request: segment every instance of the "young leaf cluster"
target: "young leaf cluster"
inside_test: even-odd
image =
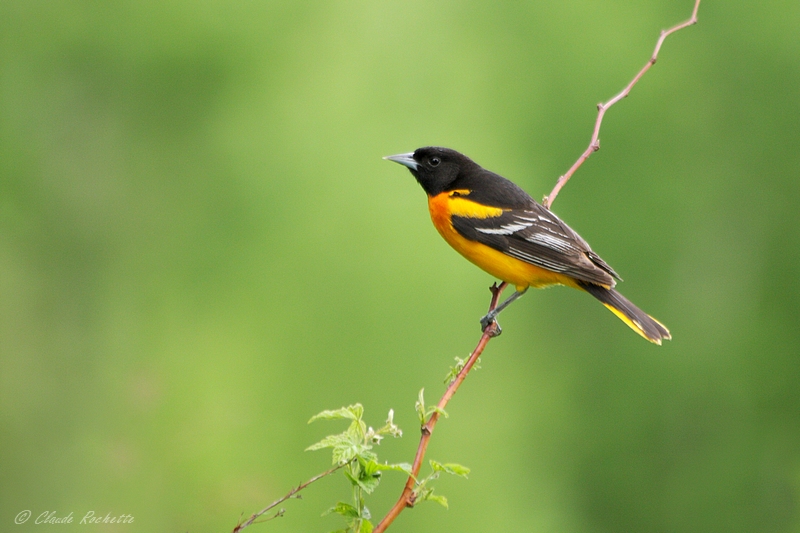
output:
[[[432,469],[431,473],[421,479],[416,479],[412,496],[412,500],[416,503],[423,501],[434,501],[448,509],[448,503],[445,496],[434,494],[434,488],[429,485],[430,482],[438,478],[442,472],[460,476],[466,478],[469,473],[469,468],[456,463],[451,463],[443,464],[430,459],[429,463]],[[426,406],[424,399],[424,389],[421,389],[415,407],[422,427],[424,432],[427,425],[428,420],[433,413],[437,413],[445,417],[449,416],[445,411],[437,406]],[[457,363],[456,368],[451,367],[451,375],[456,376],[464,365],[464,361],[457,357],[456,358]]]
[[[429,482],[439,478],[441,473],[457,475],[467,479],[470,469],[462,465],[455,463],[449,463],[443,464],[430,459],[429,463],[432,469],[431,473],[424,478],[417,481],[413,493],[415,502],[426,501],[434,501],[448,509],[448,502],[446,497],[442,495],[434,494],[434,488],[429,486]]]
[[[402,431],[393,421],[393,410],[389,411],[388,417],[384,426],[376,430],[366,425],[362,418],[364,410],[360,403],[338,409],[323,411],[310,419],[309,423],[322,419],[334,420],[341,419],[350,421],[348,428],[342,433],[327,436],[320,441],[308,447],[307,451],[328,448],[332,449],[332,460],[335,465],[344,465],[345,477],[349,480],[352,491],[352,503],[339,502],[323,514],[339,514],[347,525],[346,529],[340,530],[336,533],[370,533],[373,527],[370,513],[364,502],[365,496],[372,493],[380,482],[382,471],[399,471],[411,476],[411,465],[406,463],[390,464],[380,463],[374,448],[385,436],[402,437]]]
[[[450,370],[446,376],[445,375],[444,383],[449,385],[455,380],[458,375],[463,369],[466,364],[467,360],[456,356],[455,358],[456,364],[450,367]],[[472,369],[477,370],[481,368],[480,363],[481,361],[479,357]]]
[[[430,416],[435,412],[447,418],[448,414],[442,409],[435,405],[426,407],[424,399],[424,388],[419,391],[418,400],[415,404],[415,408],[418,415],[421,426],[425,426]]]

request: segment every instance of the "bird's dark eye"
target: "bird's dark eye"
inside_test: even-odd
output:
[[[432,157],[430,160],[430,165],[434,167],[438,166],[440,163],[440,159],[437,157]]]

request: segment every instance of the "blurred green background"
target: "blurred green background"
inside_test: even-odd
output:
[[[0,530],[35,531],[41,526],[12,524],[19,511],[135,516],[134,524],[96,527],[97,531],[223,531],[330,464],[329,454],[302,450],[344,424],[305,421],[319,410],[360,402],[375,427],[392,407],[407,436],[381,445],[382,460],[410,461],[418,444],[414,400],[423,386],[431,402],[444,391],[442,380],[454,356],[466,356],[477,341],[492,279],[449,249],[430,224],[424,194],[406,170],[380,157],[432,144],[456,148],[541,198],[587,146],[599,102],[617,94],[647,60],[660,30],[689,17],[692,0],[576,2],[40,2],[5,0],[0,8]],[[800,2],[703,2],[699,24],[668,38],[657,64],[626,99],[607,113],[601,134],[603,148],[580,169],[553,206],[625,279],[621,292],[669,326],[675,339],[659,348],[647,343],[585,294],[562,288],[530,292],[503,315],[504,335],[488,345],[481,368],[462,387],[435,433],[427,457],[471,466],[470,480],[441,479],[436,490],[450,498],[450,510],[429,503],[399,516],[396,531],[749,532],[800,531],[800,180],[800,38]],[[287,516],[251,531],[327,531],[341,527],[338,518],[319,514],[350,493],[343,477],[325,479],[286,506]],[[390,472],[368,506],[380,518],[398,497],[403,476]],[[58,531],[84,531],[76,522]]]

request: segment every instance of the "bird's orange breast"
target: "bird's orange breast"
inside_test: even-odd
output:
[[[451,216],[456,216],[480,219],[495,217],[503,214],[503,209],[485,205],[469,200],[469,189],[444,192],[428,198],[429,211],[434,225],[443,238],[457,251],[477,266],[493,276],[516,286],[517,290],[523,290],[528,287],[543,287],[556,284],[574,285],[569,277],[517,259],[476,241],[465,238],[452,225]]]

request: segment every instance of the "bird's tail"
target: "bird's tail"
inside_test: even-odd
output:
[[[663,339],[672,339],[669,330],[662,324],[638,308],[615,289],[607,289],[598,285],[587,283],[579,283],[580,287],[597,299],[637,333],[651,342],[661,345]]]

